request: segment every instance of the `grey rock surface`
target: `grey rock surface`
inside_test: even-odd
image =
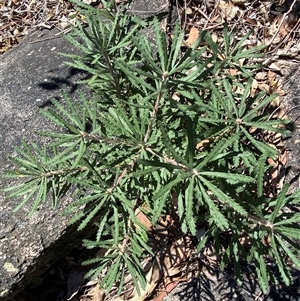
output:
[[[76,81],[86,76],[77,70],[67,67],[63,64],[64,58],[58,55],[57,51],[75,51],[63,38],[56,36],[57,31],[50,31],[40,32],[36,31],[25,40],[22,44],[1,56],[0,69],[0,136],[1,141],[0,148],[0,174],[12,167],[11,162],[7,160],[7,155],[16,156],[14,148],[20,144],[22,139],[28,142],[46,143],[45,139],[41,139],[35,132],[39,130],[53,130],[53,124],[46,121],[38,111],[51,104],[51,97],[59,98],[63,89],[76,99],[78,87]],[[29,219],[27,218],[30,208],[30,204],[16,213],[11,212],[21,200],[10,199],[3,193],[2,189],[10,186],[10,181],[1,178],[0,203],[0,299],[4,299],[23,289],[36,277],[62,255],[66,254],[73,246],[80,243],[83,233],[77,232],[76,228],[68,226],[68,217],[61,214],[62,209],[71,199],[67,197],[56,210],[52,210],[50,201],[44,205]],[[43,38],[44,42],[35,42]]]
[[[300,83],[300,71],[299,64],[288,64],[287,69],[285,73],[283,84],[284,89],[288,94],[282,98],[282,105],[286,113],[291,121],[289,128],[292,132],[285,137],[285,143],[287,150],[287,154],[286,177],[286,182],[291,183],[290,192],[292,192],[300,189],[300,164],[299,160],[300,154]]]
[[[16,156],[15,147],[20,145],[22,139],[28,142],[48,143],[46,139],[37,136],[36,131],[54,131],[54,126],[39,114],[39,110],[51,105],[51,98],[61,99],[63,89],[75,102],[78,97],[78,91],[83,91],[88,95],[89,91],[80,86],[75,82],[86,77],[87,75],[73,68],[67,66],[63,63],[66,59],[60,56],[58,52],[73,53],[76,49],[60,36],[56,30],[49,31],[35,31],[18,45],[0,57],[0,176],[6,170],[12,168],[11,162],[7,159],[7,155]],[[35,280],[58,259],[66,254],[76,246],[81,245],[81,238],[87,236],[93,231],[93,227],[88,227],[85,233],[75,231],[77,227],[68,225],[68,217],[62,214],[62,210],[72,200],[71,196],[66,197],[54,211],[51,207],[51,201],[43,205],[29,220],[27,216],[30,209],[30,204],[16,213],[11,212],[19,204],[20,200],[10,199],[3,193],[2,189],[11,185],[11,181],[1,178],[0,191],[0,300],[6,300],[11,298]],[[154,15],[158,12],[168,11],[168,0],[158,0],[148,1],[136,0],[131,7],[132,13],[140,15]]]

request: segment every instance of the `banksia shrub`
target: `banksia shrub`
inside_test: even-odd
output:
[[[85,240],[83,244],[89,248],[101,248],[106,250],[105,255],[91,259],[85,264],[94,264],[87,276],[96,277],[109,266],[109,272],[103,277],[101,285],[109,291],[116,282],[122,287],[126,268],[130,271],[136,288],[145,287],[146,283],[140,258],[153,252],[148,244],[148,231],[135,215],[136,209],[141,210],[153,225],[162,217],[171,212],[177,216],[182,231],[195,236],[199,225],[206,230],[198,246],[200,251],[209,240],[220,255],[222,269],[229,261],[234,263],[237,279],[241,280],[240,269],[241,258],[255,263],[257,276],[262,289],[266,291],[270,280],[275,280],[266,263],[270,258],[276,262],[282,278],[287,285],[291,283],[292,278],[285,262],[287,258],[299,268],[299,213],[286,209],[299,203],[299,192],[287,196],[288,186],[284,186],[279,195],[271,198],[264,194],[264,178],[270,167],[267,162],[268,158],[276,158],[278,152],[251,130],[285,133],[284,120],[273,120],[263,109],[276,97],[262,92],[252,96],[250,92],[252,80],[253,59],[261,57],[263,46],[248,49],[242,46],[248,35],[237,43],[233,43],[233,34],[224,29],[224,45],[214,43],[208,31],[203,31],[196,42],[189,48],[182,49],[184,34],[177,22],[170,43],[162,31],[157,18],[141,20],[126,13],[127,5],[116,7],[103,0],[104,9],[93,8],[76,0],[80,13],[85,16],[86,24],[78,24],[66,38],[83,52],[79,55],[64,54],[69,58],[68,64],[89,73],[90,77],[85,82],[95,93],[91,99],[82,96],[81,101],[74,101],[64,94],[64,101],[53,100],[53,108],[41,109],[41,114],[65,130],[58,132],[41,132],[37,134],[50,138],[53,142],[43,146],[25,142],[18,150],[19,156],[11,159],[17,167],[5,175],[17,179],[20,183],[6,189],[12,197],[23,197],[19,208],[29,201],[33,202],[32,213],[50,194],[54,208],[65,193],[72,187],[75,201],[68,207],[68,212],[73,214],[72,223],[79,222],[78,230],[87,226],[94,217],[100,216],[97,221],[98,230],[94,240]],[[144,36],[143,29],[152,25],[155,35],[155,46]],[[220,232],[228,234],[229,240],[226,246],[221,246]],[[233,77],[228,71],[233,68],[239,71]],[[242,244],[242,237],[247,237],[248,244]],[[267,237],[269,244],[263,243]]]

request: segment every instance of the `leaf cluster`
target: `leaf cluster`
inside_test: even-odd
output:
[[[276,97],[263,92],[251,95],[252,67],[251,60],[262,56],[262,47],[246,48],[242,46],[248,35],[234,45],[234,33],[229,33],[224,29],[224,46],[214,43],[208,31],[203,31],[193,46],[186,49],[182,48],[184,35],[178,22],[175,27],[172,41],[168,41],[157,18],[141,20],[127,13],[128,5],[117,8],[109,2],[103,1],[104,9],[96,9],[74,0],[88,25],[79,24],[67,38],[82,51],[81,55],[64,54],[71,59],[67,64],[88,72],[92,76],[85,82],[95,91],[91,100],[81,96],[81,102],[75,102],[65,94],[63,103],[53,99],[54,108],[40,111],[44,116],[66,130],[60,133],[42,132],[38,134],[51,138],[54,142],[42,148],[38,145],[25,143],[18,149],[19,157],[10,158],[18,166],[5,176],[25,180],[14,186],[6,189],[12,197],[23,197],[19,208],[29,201],[34,201],[32,212],[51,194],[54,208],[65,193],[72,187],[76,187],[75,200],[68,208],[68,213],[74,213],[71,222],[79,222],[78,230],[83,229],[96,217],[98,229],[95,241],[85,240],[84,244],[89,248],[101,248],[106,250],[106,254],[90,260],[86,264],[95,264],[87,276],[96,277],[109,267],[109,271],[103,278],[102,285],[109,291],[116,281],[121,289],[125,275],[125,267],[134,275],[133,280],[137,288],[145,286],[144,272],[140,264],[141,257],[152,252],[147,243],[147,231],[136,217],[135,210],[140,209],[155,224],[159,218],[171,212],[179,217],[182,231],[196,236],[197,226],[205,224],[206,234],[199,243],[199,249],[203,248],[208,241],[212,241],[222,258],[221,268],[230,261],[234,262],[237,278],[241,279],[239,262],[242,257],[256,264],[258,278],[263,290],[267,290],[269,281],[274,279],[266,264],[267,258],[274,258],[285,284],[290,284],[292,280],[283,258],[284,253],[299,269],[299,214],[286,209],[299,204],[299,192],[286,197],[287,185],[278,196],[271,199],[264,195],[264,178],[270,167],[266,159],[278,156],[277,151],[251,132],[254,127],[257,132],[270,131],[284,133],[284,120],[274,120],[263,110]],[[144,29],[149,26],[153,27],[156,44],[152,44],[144,35]],[[224,247],[220,241],[221,233],[227,232],[231,241]],[[251,243],[248,247],[241,242],[245,235]],[[239,70],[237,76],[230,75],[229,69]],[[269,244],[263,243],[267,236],[270,240]]]

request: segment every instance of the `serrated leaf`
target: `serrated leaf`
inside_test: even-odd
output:
[[[299,224],[300,222],[300,213],[293,213],[292,215],[286,214],[288,215],[282,214],[281,214],[275,219],[274,228],[278,227],[276,226],[286,225]],[[278,219],[278,221],[275,220]]]
[[[300,260],[298,255],[298,257],[291,251],[287,245],[287,243],[282,240],[280,236],[275,234],[276,239],[279,243],[281,247],[293,262],[295,264],[298,269],[300,269]]]
[[[276,199],[276,204],[271,215],[270,220],[271,223],[274,224],[274,222],[278,214],[280,209],[284,206],[286,201],[285,196],[288,190],[289,187],[286,183],[282,189],[279,195]],[[300,238],[300,235],[299,236]]]
[[[263,292],[266,293],[267,293],[268,287],[268,278],[266,269],[266,265],[265,263],[262,255],[255,251],[254,252],[254,256],[256,259],[256,273],[258,277],[258,281]]]
[[[188,227],[188,229],[191,233],[192,235],[196,235],[196,228],[194,208],[194,199],[193,201],[194,193],[194,189],[195,189],[194,185],[195,177],[193,176],[189,179],[188,184],[188,186],[185,191],[185,195],[186,213],[186,219]]]
[[[255,181],[254,180],[252,177],[248,176],[245,175],[222,172],[214,171],[203,171],[199,172],[199,175],[207,176],[211,177],[222,178],[235,181],[247,183],[251,183]]]
[[[234,141],[239,138],[239,133],[236,133],[226,139],[220,139],[220,140],[213,148],[209,153],[204,160],[201,160],[200,164],[195,168],[200,172],[203,170],[201,169],[210,162],[214,160],[217,155],[218,155],[230,145],[233,145]]]
[[[278,226],[277,224],[276,229],[277,232],[287,236],[290,237],[298,239],[300,239],[300,232],[298,228],[294,228],[285,226]]]
[[[269,237],[271,238],[272,250],[277,265],[279,269],[280,274],[284,282],[287,286],[289,286],[291,282],[291,277],[287,270],[285,265],[282,260],[281,256],[277,247],[277,245],[278,245],[275,237],[273,234]]]
[[[217,187],[203,177],[201,176],[199,176],[200,181],[219,199],[219,201],[227,203],[238,213],[245,216],[247,215],[247,211],[240,205],[222,191]]]
[[[210,214],[214,222],[220,229],[224,230],[228,228],[229,227],[228,222],[224,216],[221,212],[209,197],[207,194],[207,193],[201,183],[198,183],[199,187],[206,205],[209,208]]]
[[[240,128],[243,132],[244,134],[249,140],[259,151],[267,156],[272,157],[277,155],[278,153],[278,151],[265,143],[262,142],[257,140],[252,136],[250,135],[246,129],[242,126]]]

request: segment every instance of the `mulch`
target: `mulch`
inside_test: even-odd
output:
[[[265,52],[266,56],[262,62],[264,67],[253,72],[254,80],[252,86],[252,94],[264,89],[269,93],[277,93],[278,97],[270,108],[273,118],[287,118],[284,110],[281,106],[280,98],[287,94],[282,83],[290,64],[300,61],[300,0],[279,0],[275,1],[243,0],[192,0],[188,1],[170,0],[175,18],[180,19],[182,27],[186,34],[183,47],[188,47],[195,41],[202,30],[209,30],[215,43],[223,45],[223,29],[226,22],[230,31],[235,31],[235,37],[236,41],[240,40],[247,32],[251,31],[249,38],[245,41],[244,46],[249,48],[263,44],[267,45]],[[25,36],[36,30],[50,30],[56,27],[61,34],[68,32],[80,17],[72,4],[66,0],[5,0],[0,2],[0,54],[4,53],[11,48],[20,44]],[[38,300],[65,300],[67,296],[77,296],[81,300],[105,300],[100,296],[102,291],[95,290],[95,283],[85,283],[83,277],[85,271],[80,268],[80,262],[92,254],[81,248],[75,250],[65,258],[61,258],[50,270],[46,271],[42,284],[17,295],[15,301]],[[284,183],[284,175],[282,171],[287,162],[286,150],[281,135],[274,136],[268,135],[265,139],[280,151],[278,158],[269,163],[274,165],[265,184],[271,197],[276,195]],[[86,3],[100,8],[100,1],[81,0]],[[207,254],[205,259],[209,264],[214,261],[213,254]],[[164,27],[168,34],[172,34],[172,25]],[[160,295],[157,291],[152,300],[161,301]],[[173,284],[172,289],[180,282],[180,276]],[[179,243],[181,238],[173,241]],[[168,223],[174,223],[171,219]],[[207,271],[205,276],[209,277]]]
[[[12,47],[21,43],[24,37],[35,30],[50,30],[56,27],[62,33],[70,29],[75,20],[76,12],[72,4],[66,0],[5,0],[0,2],[0,54],[2,54]]]

